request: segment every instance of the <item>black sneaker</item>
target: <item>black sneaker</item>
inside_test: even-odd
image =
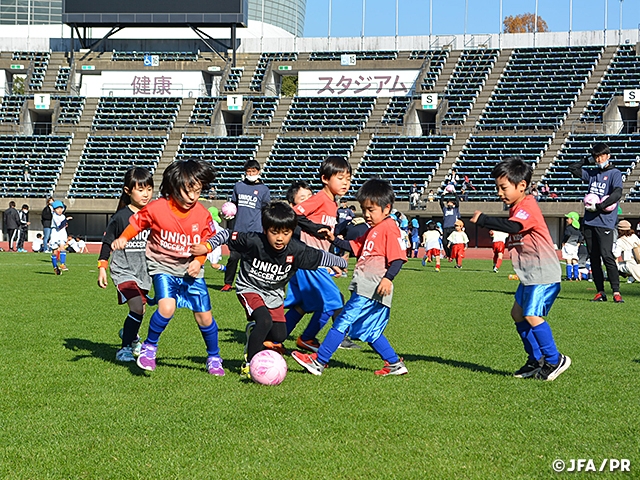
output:
[[[543,364],[543,359],[537,360],[533,359],[529,359],[525,365],[523,366],[512,375],[517,378],[529,378],[534,376],[540,371]]]
[[[348,337],[345,337],[339,346],[340,349],[361,349],[361,347],[354,342]]]
[[[591,301],[594,302],[605,302],[607,301],[607,297],[605,293],[603,292],[598,292]]]
[[[558,363],[554,365],[549,363],[545,361],[539,372],[535,376],[535,378],[545,381],[552,381],[562,373],[570,367],[571,363],[571,359],[567,356],[560,354],[559,361]]]

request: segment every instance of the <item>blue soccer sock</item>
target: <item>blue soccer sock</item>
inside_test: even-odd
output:
[[[368,343],[380,356],[381,358],[391,364],[397,363],[399,360],[399,358],[391,345],[384,335],[381,335],[376,341]]]
[[[57,257],[55,253],[51,255],[51,259],[53,267],[56,268],[58,266]]]
[[[338,348],[345,336],[345,333],[342,333],[333,327],[332,327],[327,334],[325,338],[321,344],[319,349],[317,353],[318,357],[318,361],[325,365],[328,364],[332,356]]]
[[[548,323],[545,321],[539,325],[532,327],[531,329],[540,348],[541,353],[545,356],[545,361],[551,364],[557,364],[559,360],[559,353],[556,346],[551,329]]]
[[[310,340],[315,338],[322,329],[327,323],[329,319],[333,315],[334,311],[333,310],[325,312],[315,312],[311,318],[308,325],[300,337],[304,340]]]
[[[67,252],[65,251],[61,251],[60,254],[60,263],[62,264],[66,264],[66,260]]]
[[[523,343],[525,351],[528,355],[529,360],[539,360],[542,358],[542,354],[536,338],[533,333],[531,325],[526,321],[516,322],[515,325],[518,333]]]
[[[566,273],[567,279],[572,279],[573,277],[573,267],[571,264],[567,263],[566,266]]]
[[[206,327],[198,325],[205,343],[208,356],[219,356],[218,333],[218,327],[216,321],[212,317],[212,323]]]
[[[161,334],[164,330],[168,324],[172,317],[166,318],[161,315],[157,309],[152,316],[149,322],[148,336],[145,342],[150,344],[154,346],[158,345],[159,338]]]
[[[287,331],[287,335],[291,333],[295,328],[300,321],[304,317],[305,313],[300,313],[296,308],[292,308],[287,311],[285,315]]]
[[[573,273],[574,279],[579,280],[580,280],[579,265],[580,264],[574,264],[573,267]]]

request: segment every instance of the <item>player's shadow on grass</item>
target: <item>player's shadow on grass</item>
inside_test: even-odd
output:
[[[86,339],[72,338],[66,338],[64,341],[64,347],[77,355],[69,361],[76,362],[88,358],[97,358],[107,362],[128,368],[133,375],[144,375],[144,371],[137,366],[135,362],[119,362],[115,360],[115,356],[119,348],[107,343],[100,343],[91,341]]]
[[[497,293],[510,296],[514,296],[515,292],[516,291],[506,291],[494,290],[481,289],[477,290],[472,290],[476,292],[487,293]]]
[[[470,370],[474,372],[481,372],[506,377],[510,377],[514,374],[511,372],[497,370],[487,366],[474,363],[456,360],[442,358],[442,357],[422,355],[407,354],[402,356],[406,362],[412,362],[419,361],[432,362],[459,368]]]

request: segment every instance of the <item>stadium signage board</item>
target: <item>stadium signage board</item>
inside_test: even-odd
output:
[[[409,95],[413,91],[416,80],[419,74],[419,70],[343,70],[339,71],[300,71],[298,75],[298,91],[300,96],[323,97],[346,97],[351,96],[388,97]]]
[[[95,66],[93,65],[82,65],[81,68],[81,70],[86,71],[91,71],[95,70]]]
[[[232,110],[238,111],[243,109],[243,95],[227,95],[226,101],[227,103],[227,110],[233,111]]]
[[[178,1],[170,0],[98,0],[94,1],[80,0],[62,0],[62,19],[64,24],[87,27],[113,26],[182,27],[188,26],[205,27],[222,27],[234,25],[246,27],[248,23],[248,0],[182,0]]]
[[[81,91],[83,96],[94,98],[105,96],[122,97],[166,97],[197,98],[207,93],[202,71],[103,71],[98,75],[83,75]]]
[[[634,107],[638,106],[640,101],[640,89],[624,89],[623,92],[623,99],[625,106]]]
[[[160,62],[160,58],[159,55],[157,55],[145,54],[143,60],[143,65],[146,67],[158,67]]]
[[[288,71],[292,70],[292,66],[286,65],[280,65],[282,66],[278,66],[278,70],[283,71]]]
[[[341,66],[355,66],[356,64],[356,55],[354,54],[342,54],[341,57]]]
[[[35,109],[42,109],[47,110],[50,108],[50,104],[51,98],[50,94],[38,94],[34,95],[34,105]]]
[[[436,109],[438,105],[438,93],[423,93],[421,96],[421,101],[422,109]]]
[[[5,92],[6,86],[6,78],[5,71],[1,69],[0,70],[0,98],[9,93],[10,92]]]
[[[211,66],[207,67],[207,70],[213,72],[217,72],[221,71],[221,67],[219,66]]]
[[[25,69],[25,66],[22,64],[11,64],[10,67],[10,69],[14,69],[21,70]]]

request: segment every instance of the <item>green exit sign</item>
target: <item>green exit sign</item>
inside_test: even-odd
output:
[[[95,70],[95,66],[93,65],[82,65],[81,70]]]
[[[287,70],[292,70],[292,67],[290,66],[284,65],[286,66],[279,66],[278,69],[280,70],[289,71]]]
[[[11,64],[10,67],[10,69],[14,69],[23,70],[25,68],[24,65],[20,64]]]

